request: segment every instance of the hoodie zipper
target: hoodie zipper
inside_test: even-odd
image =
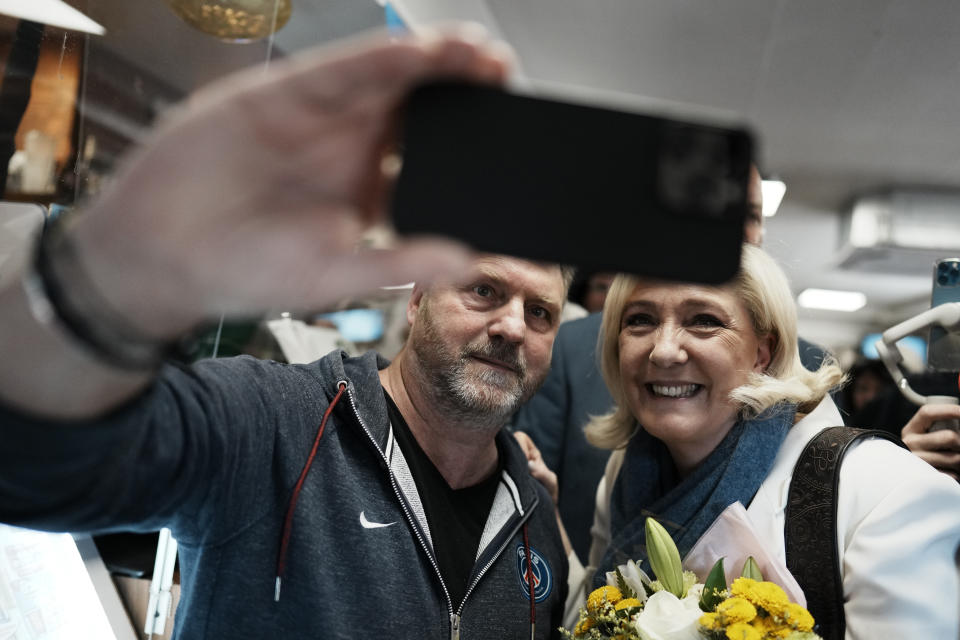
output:
[[[454,612],[452,601],[434,557],[420,533],[419,529],[408,509],[390,466],[389,461],[366,426],[358,410],[355,399],[348,384],[346,390],[346,394],[355,417],[369,439],[384,461],[393,490],[400,504],[405,516],[422,548],[426,554],[439,580],[446,599],[451,627],[450,640],[460,640],[461,622],[461,615],[466,602],[470,595],[484,575],[500,557],[517,532],[530,517],[533,511],[539,505],[539,497],[535,495],[532,503],[491,558],[481,569],[468,586],[458,610]]]
[[[365,424],[359,413],[354,397],[348,384],[346,392],[350,405],[358,422],[384,461],[393,490],[400,504],[405,516],[422,548],[426,554],[439,580],[445,596],[451,625],[451,640],[460,640],[460,615],[454,612],[452,601],[434,557],[422,536],[415,522],[397,485],[395,477],[390,467],[390,463]]]
[[[530,517],[534,508],[538,505],[539,497],[535,496],[533,501],[525,513],[506,537],[503,542],[491,558],[476,575],[469,585],[457,613],[458,620],[468,598],[481,579],[485,574],[500,557],[504,550],[515,536],[517,532]]]
[[[459,614],[451,614],[451,640],[460,640],[460,625],[461,619]]]

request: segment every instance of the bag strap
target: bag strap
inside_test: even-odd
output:
[[[826,640],[843,640],[845,635],[844,599],[838,548],[837,514],[839,471],[843,456],[853,442],[866,438],[884,438],[902,446],[892,435],[884,431],[859,429],[841,426],[825,428],[811,439],[800,456],[793,472],[785,514],[785,546],[787,567],[798,582],[807,598],[807,607],[816,622],[816,632]]]

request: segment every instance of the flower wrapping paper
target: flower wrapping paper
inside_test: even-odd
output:
[[[683,567],[695,573],[700,581],[704,581],[718,558],[724,558],[724,567],[727,584],[732,584],[733,580],[740,576],[748,555],[754,558],[765,580],[775,583],[784,589],[790,600],[806,608],[806,599],[800,586],[785,565],[758,536],[744,507],[739,501],[728,506],[703,534],[683,560]]]

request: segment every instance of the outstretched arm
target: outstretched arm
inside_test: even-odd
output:
[[[423,279],[464,262],[463,249],[439,240],[406,241],[390,252],[356,253],[360,232],[385,218],[392,176],[382,165],[394,146],[399,113],[412,86],[432,78],[455,77],[480,82],[502,82],[510,55],[473,29],[465,27],[399,38],[368,36],[277,63],[268,74],[258,70],[234,75],[202,91],[166,119],[148,143],[127,160],[104,195],[72,219],[64,235],[72,249],[76,269],[62,269],[63,288],[87,286],[114,315],[144,338],[170,341],[220,313],[252,315],[271,308],[315,308],[383,284]],[[0,286],[0,400],[23,412],[74,420],[102,414],[134,395],[152,380],[153,371],[123,371],[89,356],[58,329],[37,321],[17,277]],[[52,251],[51,263],[62,258]]]

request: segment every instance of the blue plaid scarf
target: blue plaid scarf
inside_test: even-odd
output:
[[[623,465],[615,483],[611,497],[611,542],[594,577],[595,588],[606,584],[605,573],[632,558],[650,575],[651,571],[645,548],[645,519],[652,516],[665,527],[676,543],[682,558],[726,507],[737,501],[748,505],[764,480],[794,419],[796,406],[781,403],[753,419],[738,421],[724,439],[690,475],[680,481],[666,446],[641,428],[628,443]]]

